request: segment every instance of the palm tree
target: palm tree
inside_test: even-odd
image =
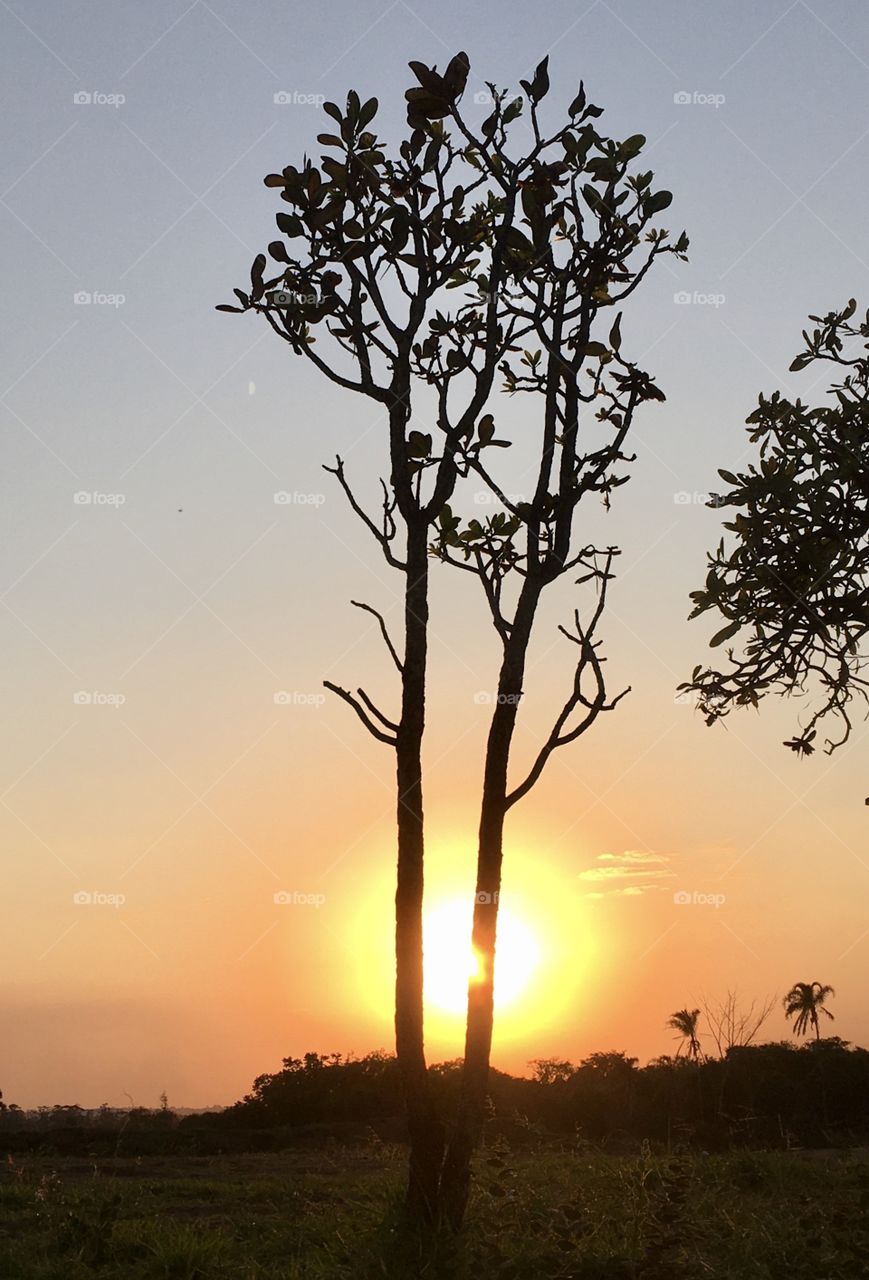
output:
[[[683,1009],[674,1013],[669,1019],[666,1025],[670,1029],[676,1031],[680,1042],[676,1057],[678,1057],[683,1048],[687,1048],[687,1055],[695,1061],[699,1059],[701,1048],[697,1029],[700,1013],[699,1009],[691,1010]]]
[[[816,1040],[820,1040],[819,1020],[818,1013],[823,1012],[831,1021],[835,1017],[824,1005],[827,997],[836,995],[834,989],[829,985],[823,985],[817,982],[809,983],[798,982],[794,985],[784,998],[783,1004],[786,1018],[794,1018],[794,1033],[798,1036],[806,1034],[810,1025],[815,1029]]]

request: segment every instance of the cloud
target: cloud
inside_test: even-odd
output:
[[[652,851],[628,850],[620,854],[604,853],[597,856],[596,865],[581,871],[577,877],[587,883],[611,885],[605,889],[588,892],[585,896],[589,898],[601,898],[605,896],[641,896],[645,893],[664,887],[657,881],[673,878],[674,874],[667,866],[669,857]]]
[[[628,850],[620,854],[605,853],[598,855],[598,862],[616,862],[623,864],[647,865],[656,863],[661,864],[668,863],[669,859],[664,855],[652,851]]]
[[[599,899],[610,896],[642,896],[647,889],[660,887],[658,886],[642,886],[633,885],[600,892],[588,892],[583,896],[590,899]]]

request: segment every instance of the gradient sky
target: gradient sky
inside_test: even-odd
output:
[[[782,747],[800,707],[771,705],[712,731],[674,696],[715,627],[684,620],[719,523],[701,497],[747,454],[743,423],[760,390],[819,398],[825,386],[814,371],[787,374],[807,314],[868,298],[869,18],[861,0],[676,2],[410,4],[131,0],[1,1],[2,440],[2,891],[0,898],[0,1085],[8,1102],[155,1105],[163,1088],[176,1106],[231,1102],[289,1053],[391,1047],[392,758],[340,703],[321,699],[321,679],[361,682],[393,707],[396,690],[374,626],[348,604],[355,597],[394,612],[400,580],[381,564],[320,467],[340,451],[365,488],[383,458],[383,428],[372,407],[325,385],[254,318],[215,314],[273,234],[277,200],[261,178],[313,149],[324,118],[308,96],[378,95],[385,138],[401,129],[408,58],[441,65],[462,47],[471,55],[469,96],[487,80],[514,86],[549,52],[553,120],[583,80],[611,136],[645,132],[658,184],[675,192],[667,224],[691,235],[690,265],[662,263],[623,318],[624,350],[655,372],[669,401],[645,407],[634,442],[639,460],[605,527],[624,550],[604,632],[613,684],[634,686],[619,710],[561,755],[509,820],[503,904],[540,944],[539,965],[522,999],[504,1009],[495,1032],[495,1065],[521,1071],[529,1057],[622,1048],[642,1059],[673,1048],[663,1024],[672,1010],[736,987],[748,997],[781,994],[797,979],[834,984],[835,1031],[856,1043],[869,1041],[866,727],[836,757],[799,761]],[[430,893],[434,907],[470,893],[479,777],[496,653],[480,600],[445,567],[435,567],[427,798]],[[554,629],[573,609],[568,587],[541,618],[516,745],[518,774],[566,689],[571,654]],[[460,1053],[460,1020],[432,1018],[431,1057]],[[675,904],[674,893],[725,895],[718,903]],[[123,904],[75,903],[80,892],[124,897]],[[325,901],[275,905],[279,889]],[[766,1031],[786,1034],[780,1007]],[[494,407],[515,425],[519,408]]]

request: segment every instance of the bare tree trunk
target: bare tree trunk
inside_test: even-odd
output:
[[[425,715],[428,602],[427,524],[420,517],[408,527],[405,609],[406,645],[402,676],[402,708],[397,740],[397,793],[398,857],[396,898],[396,973],[395,1018],[396,1048],[409,1126],[410,1156],[407,1209],[414,1221],[432,1221],[437,1212],[438,1188],[444,1148],[444,1127],[436,1113],[426,1069],[423,1018],[423,952],[422,919],[424,875],[424,841],[421,752]]]
[[[498,697],[488,735],[479,834],[476,892],[471,943],[478,962],[478,976],[469,985],[465,1053],[459,1104],[444,1163],[442,1183],[442,1199],[444,1214],[453,1227],[460,1226],[466,1210],[470,1189],[472,1156],[480,1140],[485,1116],[493,1026],[496,937],[503,851],[503,833],[507,807],[507,777],[511,743],[523,684],[527,650],[541,585],[531,576],[525,582],[511,633],[505,644],[498,686]]]

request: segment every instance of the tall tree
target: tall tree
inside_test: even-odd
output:
[[[799,982],[794,985],[784,998],[783,1003],[786,1019],[794,1019],[794,1033],[798,1036],[805,1035],[810,1027],[814,1029],[816,1040],[820,1040],[820,1031],[819,1012],[834,1021],[834,1016],[824,1005],[828,998],[835,995],[834,989],[829,985],[823,985],[818,982],[807,983]]]
[[[726,716],[736,706],[755,706],[768,694],[806,694],[817,699],[798,731],[785,745],[803,756],[814,752],[819,723],[824,719],[838,726],[824,744],[828,754],[847,740],[851,731],[854,700],[867,704],[866,641],[869,630],[869,463],[869,314],[855,321],[856,304],[853,298],[842,311],[809,317],[815,328],[803,332],[805,346],[789,367],[795,372],[822,362],[840,369],[840,379],[831,385],[832,403],[813,408],[780,395],[762,396],[747,421],[752,444],[758,446],[756,459],[743,472],[718,471],[730,490],[714,498],[714,505],[734,509],[724,527],[732,537],[710,555],[705,587],[693,592],[693,617],[715,610],[726,622],[710,642],[715,647],[738,638],[742,649],[728,647],[724,664],[697,668],[681,688],[695,691],[709,725]]]
[[[350,92],[345,109],[324,104],[338,131],[318,135],[329,154],[265,178],[290,208],[276,216],[283,238],[268,245],[274,269],[258,254],[251,271],[251,288],[221,310],[256,313],[289,347],[330,381],[381,406],[387,425],[388,469],[375,515],[354,493],[341,458],[329,469],[390,566],[404,577],[404,642],[392,642],[382,612],[359,602],[376,619],[401,683],[400,712],[389,716],[364,692],[326,683],[395,754],[397,771],[396,1046],[408,1115],[411,1145],[408,1205],[418,1217],[431,1219],[448,1201],[451,1220],[460,1221],[466,1203],[470,1156],[482,1122],[491,1038],[494,943],[504,815],[536,781],[553,750],[577,738],[600,712],[609,708],[595,639],[615,549],[573,548],[574,511],[585,494],[604,498],[627,477],[616,474],[636,406],[662,397],[649,376],[621,356],[620,316],[608,324],[606,342],[590,337],[596,315],[628,298],[660,254],[685,255],[685,234],[674,244],[651,221],[670,204],[670,193],[652,190],[652,172],[627,174],[646,140],[639,134],[619,143],[599,135],[593,122],[602,114],[579,90],[562,125],[548,136],[541,129],[537,108],[550,87],[546,59],[525,88],[531,111],[519,149],[511,155],[507,137],[525,111],[525,101],[488,85],[494,108],[475,130],[460,107],[470,68],[462,52],[441,73],[418,62],[409,64],[419,84],[407,91],[408,134],[392,157],[371,129],[379,104]],[[471,989],[461,1114],[448,1126],[435,1107],[424,1054],[422,925],[424,846],[421,746],[426,721],[429,551],[456,564],[466,555],[483,586],[504,651],[486,758],[473,941],[484,962],[483,979]],[[507,767],[528,644],[542,588],[578,567],[601,588],[591,618],[570,636],[580,648],[572,694],[526,779],[508,794]],[[511,441],[496,435],[493,415],[485,411],[499,370],[511,392],[538,392],[544,405],[536,490],[531,502],[513,506],[493,479],[484,459]],[[472,473],[491,484],[505,509],[465,530],[449,506],[458,482]],[[579,407],[595,405],[604,440],[579,447]],[[513,607],[501,592],[508,573],[522,584]],[[512,359],[529,339],[542,350],[524,352],[521,370]]]
[[[666,230],[652,224],[673,200],[670,192],[652,189],[653,172],[633,167],[646,142],[640,133],[619,142],[601,136],[590,122],[571,124],[547,138],[537,112],[550,87],[545,58],[531,82],[523,82],[535,144],[529,158],[509,159],[506,130],[525,104],[490,87],[495,108],[483,127],[495,151],[497,181],[511,201],[518,192],[525,230],[512,232],[507,262],[511,287],[502,302],[515,336],[501,364],[506,394],[523,396],[539,422],[527,501],[511,500],[484,447],[505,443],[490,412],[480,421],[477,438],[461,443],[464,467],[483,481],[502,508],[485,521],[462,518],[448,503],[440,515],[433,554],[477,578],[502,651],[484,762],[472,942],[479,968],[469,987],[461,1100],[444,1165],[446,1212],[455,1221],[462,1217],[469,1189],[471,1156],[483,1124],[493,1026],[496,939],[505,823],[508,811],[536,785],[553,753],[584,735],[602,712],[612,711],[628,689],[611,698],[607,692],[598,635],[617,549],[580,542],[578,513],[582,501],[609,504],[613,491],[627,481],[625,445],[640,404],[665,398],[648,373],[623,354],[620,305],[631,297],[660,255],[685,256],[689,240],[683,231],[672,243]],[[568,575],[596,594],[587,608],[575,608],[572,629],[558,628],[579,649],[568,695],[548,735],[518,781],[511,782],[511,757],[528,656],[540,602],[548,589]],[[569,111],[572,123],[600,116],[581,88]],[[475,283],[485,295],[492,285],[485,275]]]
[[[667,1028],[676,1032],[680,1042],[677,1052],[677,1058],[684,1047],[687,1051],[688,1057],[695,1061],[699,1060],[701,1049],[698,1030],[699,1017],[701,1012],[699,1008],[692,1010],[684,1009],[674,1012],[667,1022]]]

